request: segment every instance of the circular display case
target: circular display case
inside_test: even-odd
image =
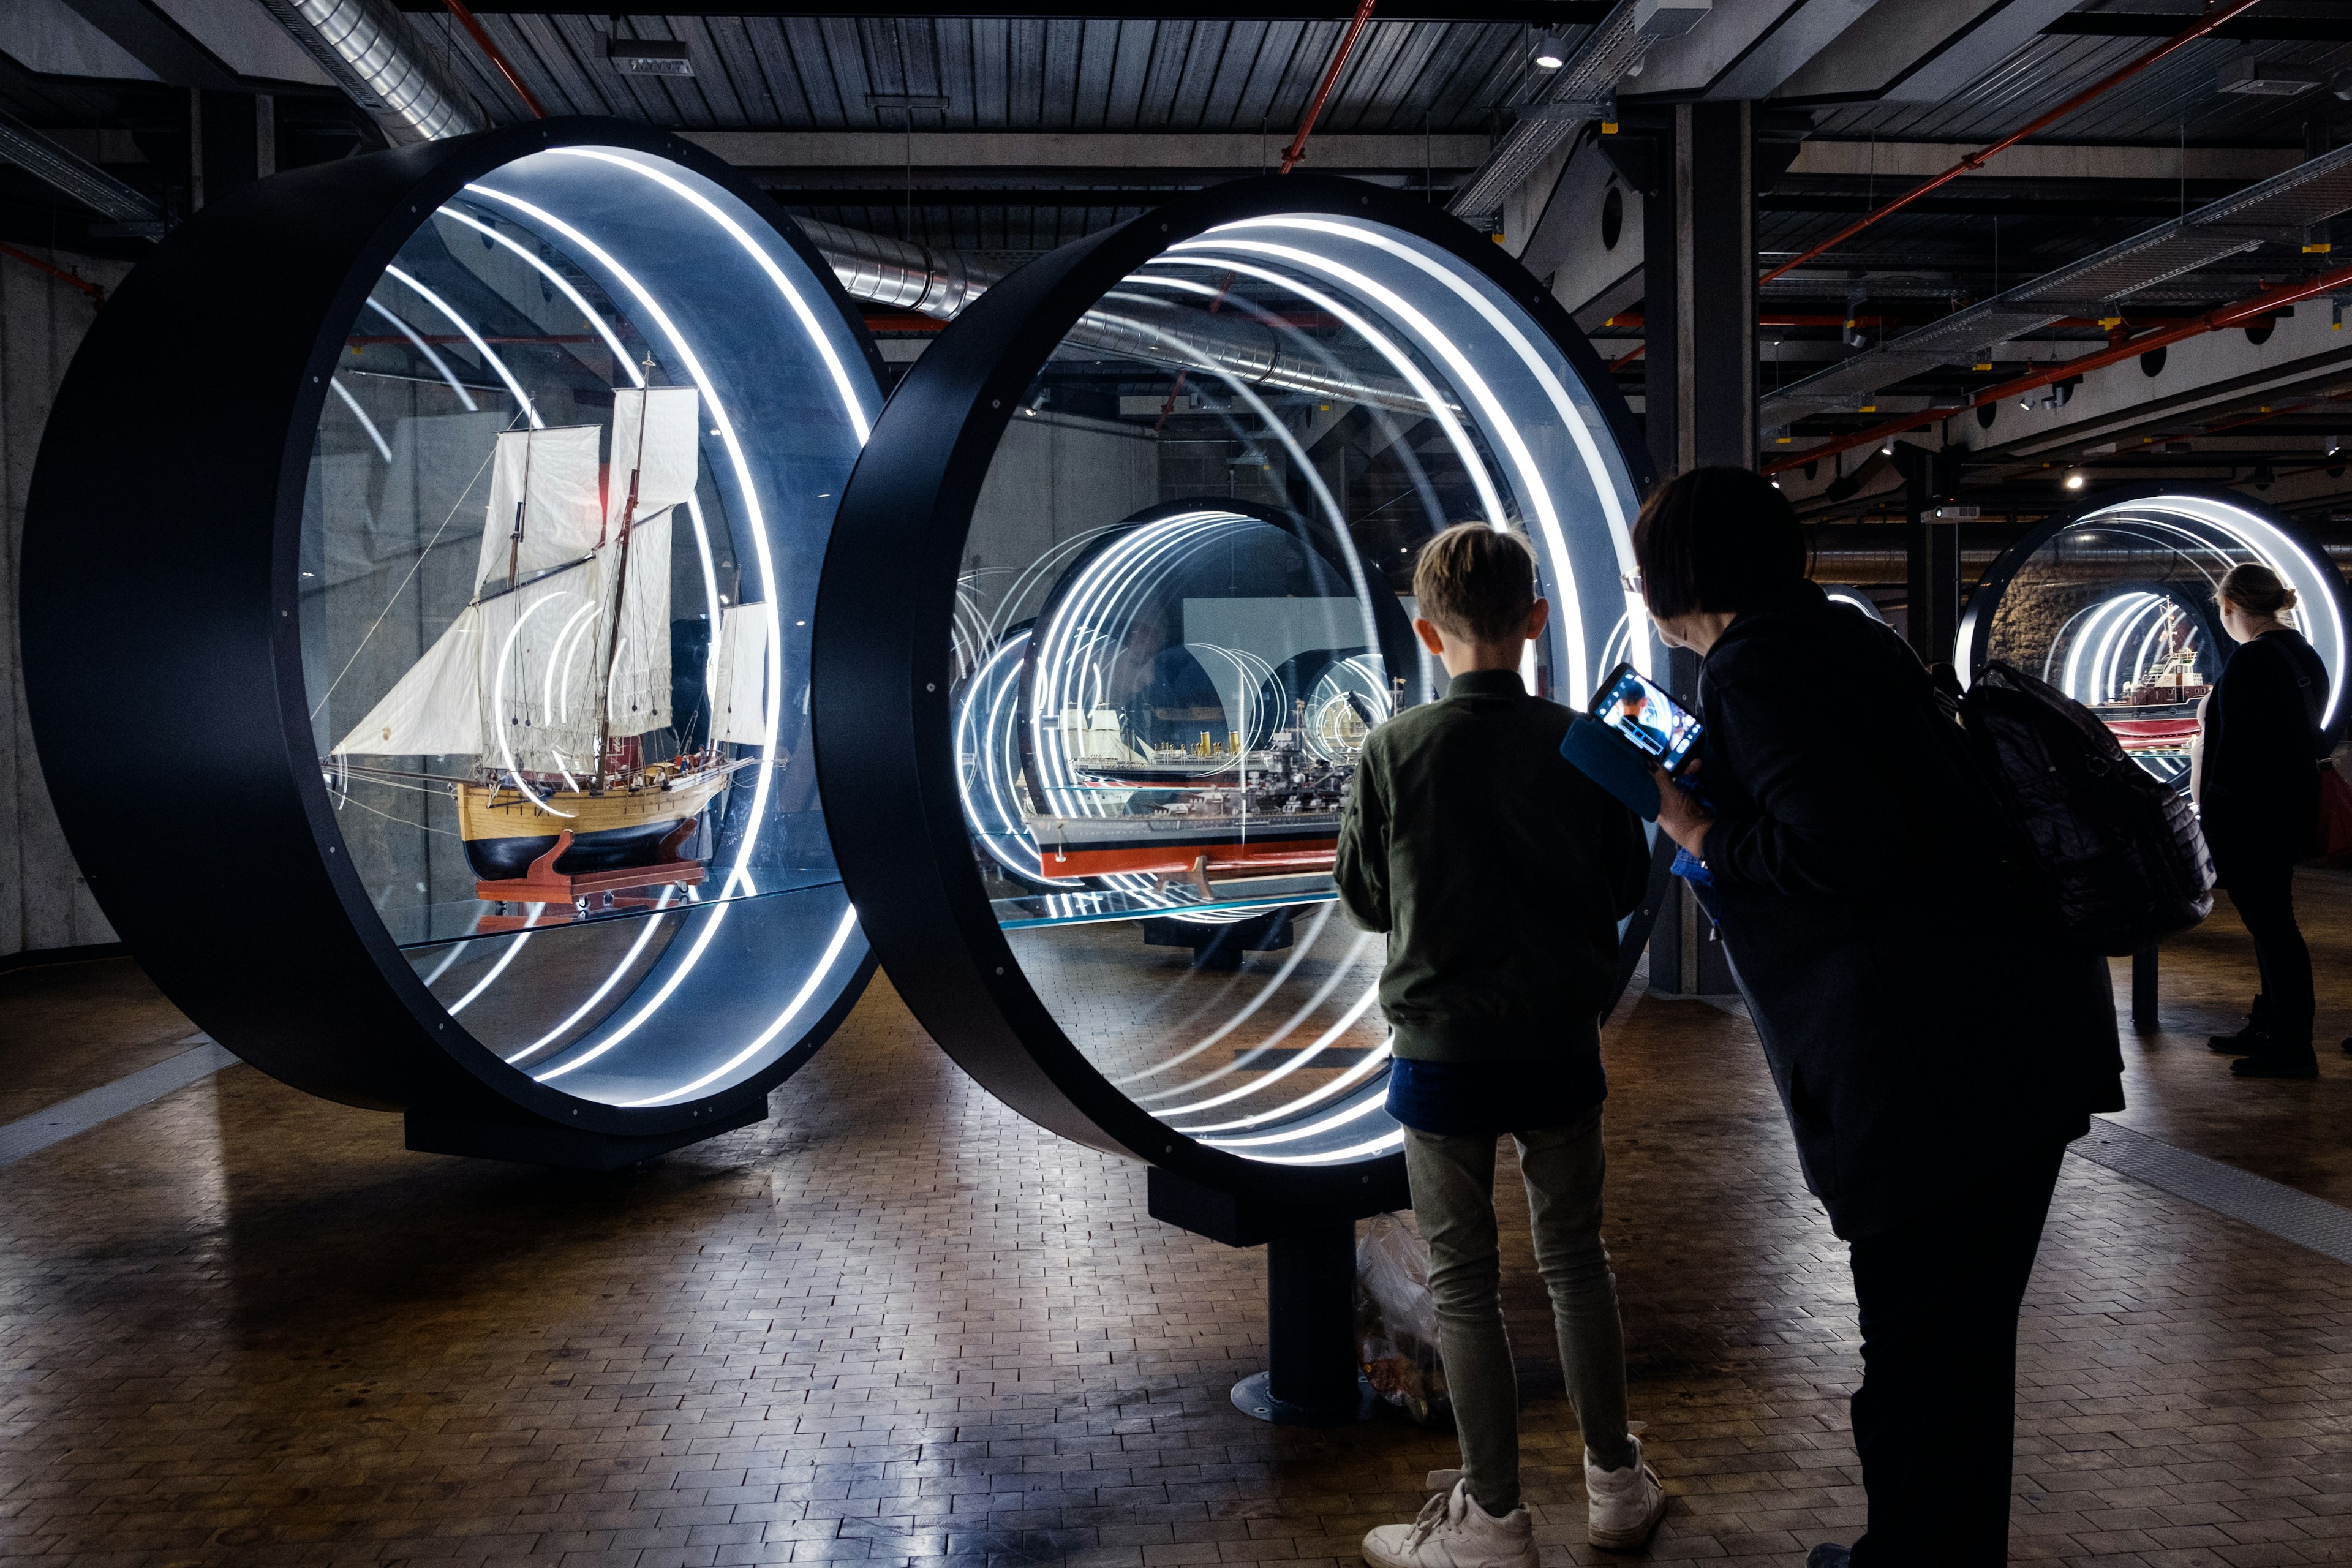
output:
[[[1350,181],[1291,175],[1219,186],[1053,253],[993,287],[940,334],[897,390],[845,496],[819,599],[814,703],[821,766],[844,875],[899,992],[955,1059],[1013,1107],[1072,1139],[1147,1161],[1198,1188],[1288,1205],[1402,1203],[1402,1132],[1384,1110],[1389,1050],[1376,991],[1386,940],[1357,930],[1338,906],[1331,872],[1341,812],[1365,732],[1394,710],[1441,695],[1444,676],[1411,635],[1411,568],[1419,544],[1449,523],[1475,519],[1524,531],[1556,613],[1522,671],[1536,692],[1577,705],[1616,661],[1663,664],[1630,580],[1630,526],[1649,475],[1623,407],[1595,356],[1541,287],[1488,238],[1423,205]]]
[[[169,995],[225,1045],[286,1081],[332,1099],[407,1110],[415,1145],[596,1163],[763,1116],[766,1092],[822,1041],[860,992],[872,963],[834,863],[806,731],[809,638],[819,565],[839,494],[879,411],[878,361],[829,269],[784,217],[719,163],[675,139],[616,122],[563,120],[291,172],[205,208],[138,269],[99,319],[62,387],[33,485],[26,560],[26,662],[38,745],[68,837],[109,916]],[[236,346],[184,384],[155,355],[226,325]]]
[[[2159,779],[2188,789],[2200,704],[2231,649],[2215,607],[2219,584],[2233,566],[2267,563],[2300,597],[2291,619],[2317,650],[2331,677],[2323,723],[2331,737],[2343,730],[2348,627],[2352,621],[2342,578],[2324,552],[2287,521],[2233,493],[2171,488],[2103,498],[2084,510],[2046,521],[2023,535],[1989,568],[1962,618],[1955,663],[1970,681],[1996,658],[2044,679],[2096,713],[2140,764]]]

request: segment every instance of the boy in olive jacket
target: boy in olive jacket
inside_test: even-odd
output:
[[[1527,645],[1548,623],[1529,549],[1516,534],[1465,522],[1429,541],[1416,564],[1417,634],[1452,678],[1444,699],[1399,713],[1369,735],[1343,819],[1335,873],[1343,907],[1358,925],[1391,938],[1380,997],[1392,1032],[1389,1109],[1402,1125],[1415,1215],[1431,1250],[1430,1281],[1463,1456],[1461,1478],[1412,1524],[1378,1527],[1364,1540],[1364,1556],[1381,1568],[1537,1568],[1530,1520],[1518,1497],[1517,1384],[1501,1315],[1494,1184],[1498,1135],[1516,1134],[1538,1263],[1553,1303],[1560,1358],[1585,1439],[1589,1538],[1595,1546],[1626,1550],[1644,1543],[1665,1510],[1664,1494],[1627,1428],[1623,1353],[1612,1272],[1600,1232],[1603,1171],[1599,1025],[1616,977],[1617,922],[1641,901],[1650,854],[1639,819],[1559,755],[1571,711],[1528,694],[1517,672]]]

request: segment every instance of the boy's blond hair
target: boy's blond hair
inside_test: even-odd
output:
[[[1434,623],[1447,636],[1480,643],[1500,643],[1521,636],[1537,597],[1535,559],[1526,541],[1515,532],[1475,521],[1454,524],[1427,541],[1418,554],[1412,584],[1420,616]]]

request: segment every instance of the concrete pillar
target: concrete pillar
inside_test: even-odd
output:
[[[5,504],[5,526],[0,526],[0,734],[8,743],[0,762],[0,958],[27,950],[100,947],[116,941],[91,896],[66,844],[46,787],[26,714],[17,622],[17,573],[26,498],[34,463],[55,391],[97,308],[86,295],[32,268],[0,258],[0,504]],[[129,271],[129,264],[40,250],[41,258],[111,289]]]
[[[1655,195],[1645,193],[1645,427],[1652,458],[1664,478],[1701,466],[1753,467],[1756,446],[1755,345],[1754,134],[1752,104],[1734,101],[1676,104],[1660,152]],[[1723,994],[1737,990],[1722,944],[1687,887],[1677,882],[1651,937],[1650,988],[1668,995]],[[1679,649],[1669,658],[1668,684],[1676,700],[1696,707],[1698,668],[1696,658]]]

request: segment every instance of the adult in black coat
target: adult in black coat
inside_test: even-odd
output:
[[[2105,962],[2034,938],[1999,810],[1920,661],[1887,627],[1832,602],[1803,577],[1804,552],[1795,516],[1777,489],[1747,470],[1707,468],[1683,475],[1652,496],[1635,532],[1643,595],[1665,638],[1702,655],[1703,758],[1696,801],[1663,781],[1660,825],[1706,867],[1724,939],[1790,1121],[1806,1180],[1850,1248],[1864,1340],[1864,1378],[1852,1405],[1869,1509],[1866,1532],[1851,1551],[1857,1565],[2001,1564],[2007,1556],[2018,1313],[2065,1143],[2086,1131],[2091,1111],[2121,1108],[2121,1063]],[[1814,1565],[1843,1563],[1846,1548],[1821,1546]]]
[[[2231,570],[2217,595],[2224,628],[2237,644],[2206,703],[2199,793],[2203,828],[2218,875],[2254,942],[2262,984],[2244,1031],[2211,1040],[2214,1049],[2243,1057],[2231,1067],[2236,1077],[2307,1079],[2317,1076],[2312,1040],[2315,1009],[2313,965],[2293,907],[2293,864],[2309,853],[2318,805],[2318,762],[2326,751],[2320,722],[2330,684],[2325,665],[2306,640],[2280,618],[2294,607],[2297,596],[2267,566],[2251,563]]]

